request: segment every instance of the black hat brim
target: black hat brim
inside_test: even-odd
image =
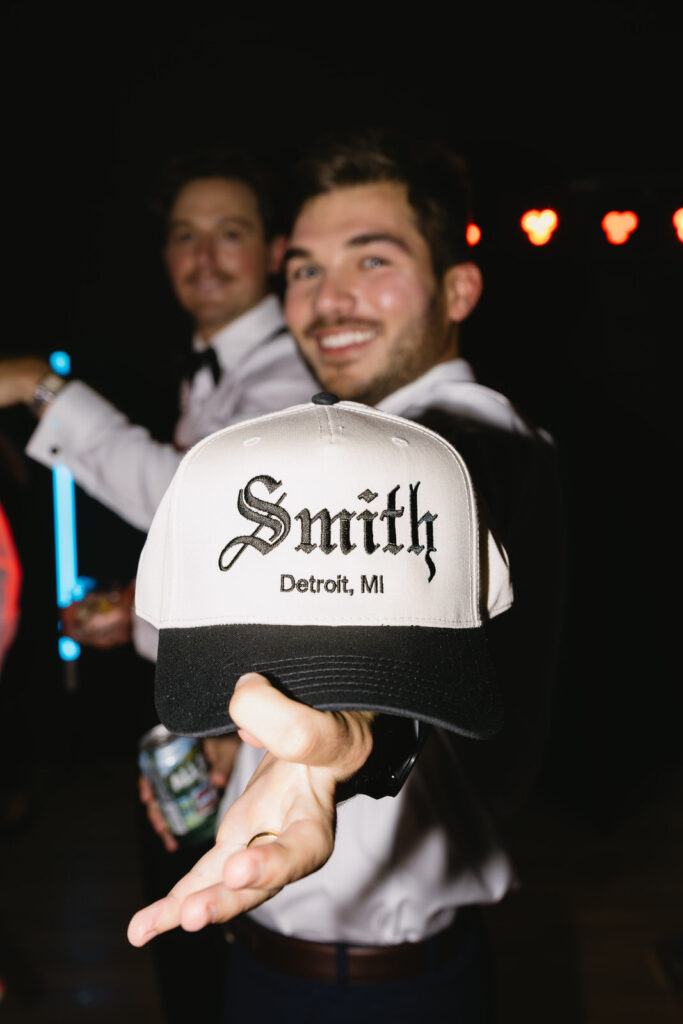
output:
[[[411,626],[300,626],[261,624],[242,624],[160,629],[154,700],[161,722],[174,734],[203,737],[236,730],[227,710],[237,679],[249,670],[261,673],[285,694],[319,710],[371,710],[415,718],[475,739],[491,738],[502,726],[503,711],[483,627],[457,629]]]

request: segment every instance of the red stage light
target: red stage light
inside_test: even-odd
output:
[[[601,225],[610,243],[616,245],[624,244],[628,239],[631,234],[638,227],[638,217],[633,211],[610,211],[602,218]]]
[[[467,225],[466,234],[466,241],[471,246],[476,246],[481,238],[481,230],[474,222]]]
[[[555,211],[551,209],[545,209],[541,211],[534,209],[526,212],[521,219],[521,225],[528,237],[530,242],[535,245],[542,245],[548,242],[558,224],[558,217]]]
[[[683,207],[675,211],[672,219],[678,239],[683,242]]]

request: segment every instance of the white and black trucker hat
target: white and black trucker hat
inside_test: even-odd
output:
[[[247,671],[259,671],[287,695],[322,710],[369,709],[420,719],[472,737],[486,738],[500,729],[502,713],[482,622],[510,607],[512,594],[506,556],[480,522],[469,472],[457,451],[436,433],[404,419],[321,392],[309,403],[229,427],[201,440],[185,456],[156,513],[140,559],[136,587],[136,612],[160,630],[154,697],[161,722],[175,734],[206,736],[234,730],[227,708],[237,679]]]

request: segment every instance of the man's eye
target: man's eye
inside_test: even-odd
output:
[[[192,233],[188,231],[184,232],[179,232],[172,235],[170,240],[172,245],[181,245],[190,243],[192,241],[193,237]]]
[[[361,262],[361,266],[364,268],[372,268],[387,265],[387,260],[379,256],[374,255],[364,257]]]
[[[222,233],[222,239],[233,242],[234,241],[239,241],[242,237],[242,233],[235,229],[224,229]]]
[[[316,276],[319,272],[317,267],[310,265],[303,265],[291,270],[289,277],[289,281],[298,281],[311,279]]]

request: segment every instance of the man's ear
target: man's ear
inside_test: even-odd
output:
[[[282,261],[287,248],[288,240],[286,236],[282,235],[277,235],[269,242],[268,249],[268,272],[272,274],[278,274],[282,268]]]
[[[451,322],[460,323],[470,314],[475,307],[481,295],[483,287],[483,281],[480,269],[477,265],[471,262],[463,262],[450,267],[444,275],[444,291],[447,315]]]

